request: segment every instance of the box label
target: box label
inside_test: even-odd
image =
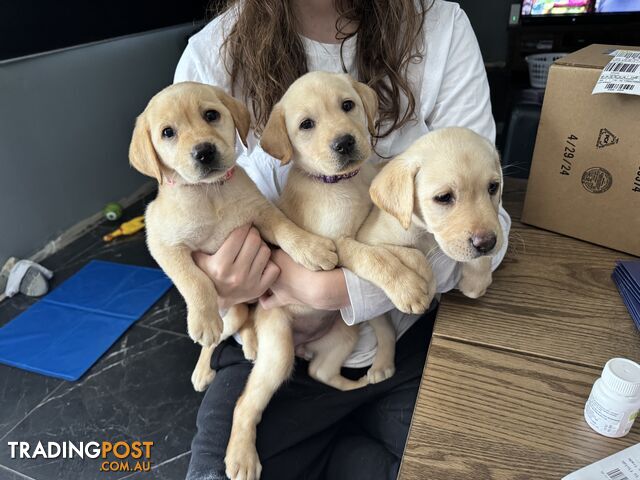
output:
[[[591,94],[608,93],[619,93],[636,95],[640,95],[640,51],[622,50],[617,50],[613,59],[604,67],[600,76]]]

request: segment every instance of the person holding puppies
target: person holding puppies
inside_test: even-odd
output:
[[[259,147],[260,137],[272,109],[292,82],[308,71],[321,70],[348,73],[374,90],[380,100],[373,161],[382,162],[404,151],[414,140],[430,131],[449,126],[467,127],[494,143],[495,134],[486,75],[477,42],[468,19],[457,4],[440,0],[242,0],[230,1],[222,13],[191,38],[175,72],[175,82],[192,81],[219,86],[249,107],[253,124],[248,136],[248,152],[237,160],[265,196],[274,202],[279,196],[290,170]],[[298,304],[335,312],[336,317],[352,326],[390,311],[397,335],[396,374],[386,381],[344,393],[310,379],[306,364],[300,360],[290,380],[280,388],[266,409],[256,432],[263,479],[393,479],[397,475],[421,378],[435,314],[435,302],[424,316],[400,314],[381,290],[345,269],[312,272],[297,264],[281,250],[274,250],[268,260],[265,255],[265,243],[255,228],[247,225],[232,232],[215,255],[196,254],[196,262],[214,283],[220,309],[258,299],[264,308]],[[230,338],[215,349],[211,365],[217,372],[200,406],[187,479],[226,478],[224,458],[229,438],[234,407],[252,367],[236,341]],[[342,369],[345,376],[356,380],[365,374],[373,359],[376,343],[372,329],[363,327],[355,350]],[[439,294],[458,287],[460,266],[436,249],[429,255]],[[314,325],[301,319],[293,331],[298,345],[319,337],[330,327],[329,320]],[[506,250],[510,219],[501,207],[502,248],[491,258],[492,268],[498,267]]]

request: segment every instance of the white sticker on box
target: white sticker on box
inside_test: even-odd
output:
[[[617,50],[613,59],[604,67],[600,76],[591,94],[606,93],[618,93],[640,95],[640,51],[622,50]]]
[[[640,444],[637,444],[624,450],[585,467],[566,476],[562,480],[640,480]]]

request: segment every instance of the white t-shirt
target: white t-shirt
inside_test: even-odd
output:
[[[408,76],[416,102],[417,121],[412,121],[377,142],[376,151],[383,157],[390,157],[400,153],[419,137],[434,129],[450,126],[465,126],[495,142],[495,124],[492,116],[488,83],[479,47],[469,20],[457,3],[436,0],[426,14],[424,28],[424,55],[421,62],[409,65]],[[174,82],[194,81],[215,85],[231,92],[230,76],[224,65],[221,46],[235,16],[234,12],[228,12],[213,20],[190,39],[176,69]],[[389,311],[399,338],[417,320],[418,316],[404,314],[395,309],[381,289],[343,269],[351,305],[340,310],[343,320],[350,325],[360,323]],[[277,200],[287,177],[289,166],[283,166],[260,148],[256,135],[252,131],[249,136],[249,150],[237,160],[266,197],[273,201]],[[341,73],[340,45],[320,43],[301,36],[307,55],[308,71],[322,70]],[[438,293],[444,293],[456,287],[460,276],[459,264],[434,251],[430,257],[436,280]],[[376,348],[375,334],[369,324],[363,324],[357,346],[344,366],[351,367],[363,367],[371,364]],[[355,36],[345,42],[342,51],[346,71],[358,79],[354,62]],[[500,207],[500,220],[506,239],[511,225],[510,216]],[[493,269],[502,261],[507,248],[507,241],[493,260]]]

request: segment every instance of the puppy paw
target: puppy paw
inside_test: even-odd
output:
[[[215,377],[215,371],[208,366],[201,366],[198,364],[194,370],[191,377],[191,381],[195,391],[200,392],[204,392],[211,383]]]
[[[428,309],[435,294],[435,289],[436,285],[434,280],[428,281],[407,269],[403,275],[390,279],[393,283],[386,288],[385,292],[394,305],[401,311],[408,314],[422,314]]]
[[[216,345],[220,340],[221,333],[223,329],[223,322],[217,311],[195,311],[193,312],[189,311],[187,317],[188,334],[194,341],[205,347]]]
[[[436,283],[431,267],[422,253],[418,249],[388,245],[383,246],[393,256],[386,256],[386,266],[389,272],[381,286],[389,298],[400,311],[411,314],[422,314],[428,309],[435,295]]]
[[[367,372],[368,383],[371,384],[379,383],[390,378],[394,375],[395,371],[395,366],[392,362],[391,364],[382,365],[378,365],[374,364]]]
[[[478,298],[484,295],[492,282],[491,259],[488,257],[482,257],[468,262],[463,263],[461,267],[461,276],[457,288],[466,296],[470,298]]]
[[[338,263],[338,256],[336,252],[336,247],[333,241],[329,239],[309,234],[308,238],[302,239],[301,246],[294,248],[292,252],[288,252],[295,261],[310,270],[333,270]]]
[[[226,474],[230,480],[259,480],[262,469],[256,449],[254,444],[239,445],[235,442],[230,441],[227,450],[225,458]]]
[[[466,296],[473,299],[476,299],[484,295],[492,282],[492,276],[490,272],[488,274],[482,275],[465,275],[463,274],[458,284],[458,289]]]

